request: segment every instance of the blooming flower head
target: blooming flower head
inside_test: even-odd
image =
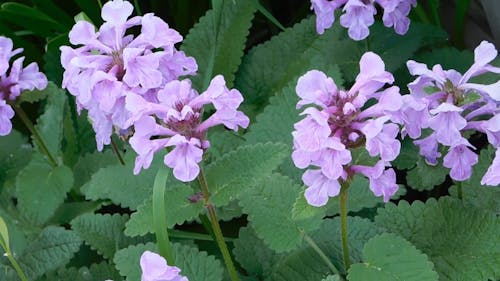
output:
[[[149,251],[145,251],[141,256],[140,260],[140,264],[142,271],[141,281],[189,281],[186,277],[180,275],[181,270],[175,266],[169,266],[164,258],[157,254]]]
[[[344,13],[340,18],[340,24],[348,29],[349,36],[354,40],[364,40],[369,34],[369,28],[374,22],[374,16],[377,12],[375,4],[379,4],[384,11],[383,18],[384,25],[388,27],[394,27],[397,34],[404,35],[408,30],[410,22],[408,15],[412,6],[416,7],[416,0],[311,0],[312,8],[316,15],[316,29],[319,34],[323,34],[324,30],[330,28],[334,22],[334,11],[343,6]]]
[[[314,206],[321,206],[326,204],[329,198],[338,195],[340,191],[340,182],[349,180],[356,172],[370,178],[370,188],[376,196],[383,196],[385,202],[396,192],[398,187],[395,182],[395,172],[391,169],[384,169],[390,162],[396,158],[400,150],[400,142],[396,139],[399,129],[397,125],[390,122],[393,113],[398,111],[402,103],[402,98],[399,93],[399,88],[394,86],[382,91],[380,90],[385,84],[394,82],[393,75],[385,71],[385,65],[379,56],[371,52],[366,52],[360,60],[360,72],[353,87],[348,90],[338,89],[334,81],[322,72],[315,70],[310,71],[298,79],[296,91],[300,99],[296,108],[300,108],[306,105],[311,105],[302,112],[305,117],[294,125],[295,129],[292,133],[294,141],[294,150],[292,156],[295,165],[299,168],[308,168],[302,178],[307,187],[305,194],[308,203]],[[371,157],[377,157],[378,162],[374,167],[361,165],[366,163],[353,162],[353,148],[358,150],[363,147]],[[377,102],[366,108],[368,100]]]
[[[184,75],[194,74],[197,69],[196,61],[175,48],[175,44],[182,41],[182,36],[176,31],[172,29],[162,20],[151,13],[130,18],[134,8],[129,2],[121,0],[109,1],[103,6],[101,16],[105,22],[97,32],[91,23],[84,21],[80,21],[75,24],[69,34],[70,43],[81,46],[76,49],[68,46],[61,46],[61,62],[65,70],[63,78],[63,87],[76,97],[76,102],[79,110],[84,109],[89,110],[89,116],[93,123],[98,149],[102,149],[104,144],[109,144],[114,125],[118,129],[126,129],[125,122],[129,117],[125,107],[125,96],[130,92],[140,95],[149,100],[155,100],[156,93],[167,83]],[[136,36],[126,33],[129,28],[140,26],[141,30],[140,35]]]
[[[14,111],[11,104],[15,102],[16,98],[21,95],[22,91],[35,89],[42,90],[46,87],[48,82],[46,76],[40,72],[37,63],[32,63],[25,67],[23,67],[24,57],[18,57],[10,66],[10,59],[16,55],[22,52],[22,49],[17,49],[13,50],[13,44],[12,39],[0,36],[0,137],[10,133],[12,128],[12,124],[10,120],[14,115]]]
[[[497,51],[491,43],[484,41],[474,50],[474,64],[463,75],[455,70],[444,70],[439,64],[430,69],[424,64],[413,61],[406,62],[411,75],[419,76],[409,85],[410,95],[404,97],[404,104],[398,115],[398,122],[404,125],[404,133],[415,139],[415,143],[420,149],[420,154],[426,158],[427,164],[436,165],[441,154],[439,150],[440,146],[446,148],[447,152],[443,159],[443,165],[450,169],[450,177],[457,181],[464,181],[472,176],[472,166],[478,163],[478,156],[473,150],[475,149],[464,136],[464,132],[469,130],[482,132],[486,134],[490,143],[496,148],[500,147],[500,81],[489,85],[484,85],[470,82],[470,78],[489,72],[500,73],[500,69],[489,64],[497,55]],[[482,184],[500,183],[500,181],[493,181],[491,175],[488,180],[483,179]]]
[[[156,102],[149,101],[142,96],[134,93],[128,93],[126,99],[126,109],[131,112],[131,117],[126,124],[134,125],[135,133],[130,139],[131,147],[139,154],[136,159],[134,173],[138,174],[141,168],[148,168],[156,152],[168,147],[174,147],[164,158],[164,163],[173,169],[174,176],[178,179],[185,182],[193,180],[199,173],[198,163],[202,160],[203,152],[211,145],[205,136],[208,128],[221,124],[230,129],[235,131],[240,127],[246,128],[249,124],[249,118],[237,109],[243,100],[241,93],[235,89],[231,90],[227,88],[223,77],[219,75],[214,77],[206,91],[199,95],[191,86],[190,80],[175,80],[168,83],[158,93]],[[213,104],[215,111],[209,118],[203,121],[203,107],[208,104]]]

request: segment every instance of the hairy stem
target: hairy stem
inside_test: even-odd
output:
[[[319,247],[311,237],[304,233],[304,239],[320,257],[326,265],[327,265],[331,272],[339,276],[341,276],[339,270],[334,266],[330,260],[323,251]]]
[[[111,140],[111,144],[112,148],[120,163],[125,166],[126,165],[124,160],[115,141],[112,138]]]
[[[348,195],[349,181],[341,181],[340,202],[340,208],[341,230],[341,235],[343,254],[343,259],[345,267],[345,271],[347,272],[350,266],[350,261],[348,245],[347,221],[347,203]]]
[[[219,224],[218,219],[215,213],[215,209],[210,202],[210,198],[209,191],[206,179],[204,173],[203,169],[200,168],[200,172],[198,177],[202,191],[206,207],[208,211],[214,234],[219,248],[223,256],[224,261],[228,270],[230,277],[232,281],[239,281],[238,275],[226,244]]]
[[[153,219],[155,232],[160,255],[164,257],[169,265],[174,265],[174,261],[169,237],[167,229],[166,211],[165,200],[165,195],[166,183],[168,176],[168,172],[167,168],[163,165],[161,165],[155,178],[153,189]]]
[[[455,182],[455,183],[457,187],[457,195],[458,199],[462,200],[463,196],[462,189],[462,182],[458,182],[459,181]]]
[[[57,162],[53,156],[51,154],[42,138],[27,115],[22,108],[18,105],[13,105],[14,110],[19,118],[20,118],[25,125],[31,133],[37,142],[42,152],[42,153],[46,155],[50,163],[53,167],[57,167],[58,166]]]

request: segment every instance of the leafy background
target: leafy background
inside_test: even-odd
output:
[[[318,208],[309,207],[304,199],[301,172],[291,164],[292,125],[299,119],[294,88],[298,77],[311,68],[323,70],[340,85],[349,86],[357,75],[359,58],[367,49],[367,43],[351,41],[337,23],[322,36],[317,36],[308,1],[282,1],[233,0],[215,1],[181,0],[177,1],[135,1],[142,13],[155,12],[185,36],[181,49],[198,60],[199,72],[193,83],[201,91],[210,77],[220,73],[245,96],[244,111],[252,118],[250,129],[237,134],[221,129],[210,132],[211,148],[208,152],[206,170],[214,204],[242,280],[340,280],[345,277],[349,280],[500,280],[500,195],[498,189],[478,186],[480,179],[493,159],[493,149],[486,146],[485,136],[473,135],[470,139],[480,152],[480,161],[474,168],[474,176],[463,184],[464,200],[456,199],[456,189],[444,168],[427,166],[419,157],[413,144],[404,140],[401,154],[395,162],[402,189],[388,205],[369,193],[367,180],[356,178],[349,192],[349,247],[353,265],[347,272],[342,262],[337,198],[332,198],[326,207]],[[52,82],[46,90],[24,95],[23,105],[57,159],[57,166],[49,166],[19,120],[14,119],[16,132],[0,139],[0,215],[5,221],[9,234],[7,243],[29,280],[140,280],[139,255],[146,250],[156,251],[152,213],[152,184],[162,159],[156,159],[150,169],[135,177],[132,173],[134,154],[126,144],[117,140],[127,165],[120,165],[111,149],[96,153],[93,133],[85,115],[76,114],[73,97],[59,88],[62,76],[58,47],[68,43],[67,35],[76,18],[84,18],[98,25],[102,23],[98,1],[0,1],[0,33],[13,39],[16,46],[24,48],[27,61],[37,61]],[[431,1],[421,1],[411,15],[412,23],[408,35],[400,36],[378,23],[370,28],[370,49],[382,57],[404,91],[411,78],[403,65],[409,59],[464,71],[473,62],[472,52],[464,47],[477,46],[477,40],[492,37],[487,22],[475,20],[484,12],[475,1]],[[166,189],[167,227],[172,239],[175,263],[191,281],[228,279],[210,229],[202,202],[190,202],[190,198],[200,190],[198,184],[183,185],[170,177]],[[0,258],[0,280],[19,280],[7,258]],[[321,259],[311,240],[341,273],[337,276]],[[212,19],[221,16],[219,25]]]

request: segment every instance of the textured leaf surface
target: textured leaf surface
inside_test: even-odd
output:
[[[500,246],[498,233],[500,232],[500,218],[493,214],[468,206],[453,198],[445,197],[438,201],[431,199],[424,204],[418,201],[410,205],[404,201],[400,202],[398,206],[388,203],[384,209],[379,209],[379,213],[375,220],[378,225],[384,227],[389,231],[399,235],[406,239],[430,257],[441,280],[445,281],[486,280],[490,279],[495,280],[500,278]]]
[[[17,174],[30,160],[32,149],[31,145],[27,144],[26,139],[17,131],[13,130],[9,135],[0,137],[0,191],[5,182],[14,180]]]
[[[178,185],[167,185],[167,189],[165,193],[165,204],[168,209],[166,214],[167,222],[167,227],[172,228],[177,224],[181,224],[198,216],[198,214],[203,210],[203,200],[192,204],[188,199],[195,193],[191,186],[176,184]],[[152,200],[147,200],[146,202],[138,207],[137,212],[133,213],[130,219],[126,224],[125,234],[129,236],[134,236],[143,235],[149,233],[154,233],[153,217]]]
[[[117,165],[118,161],[116,157],[111,150],[106,150],[103,152],[95,152],[90,154],[86,154],[80,157],[73,168],[75,176],[75,186],[80,187],[89,181],[94,173],[96,173],[100,168],[104,168],[113,165]]]
[[[40,225],[48,221],[62,203],[66,197],[66,193],[70,191],[73,185],[73,175],[71,169],[65,166],[60,166],[53,168],[43,159],[36,157],[18,174],[16,182],[16,189],[18,200],[18,206],[22,214],[30,221],[35,224]]]
[[[430,190],[434,188],[434,186],[438,185],[444,182],[449,172],[447,168],[443,167],[441,162],[434,166],[428,165],[422,157],[417,163],[416,167],[407,173],[407,182],[409,186],[415,189],[420,190]]]
[[[112,215],[106,214],[105,215],[88,213],[74,219],[71,223],[73,230],[89,245],[99,253],[103,255],[104,257],[109,259],[113,257],[116,251],[136,242],[136,240],[125,236],[123,232],[126,222],[129,218],[128,215],[122,215],[116,214]]]
[[[339,281],[341,280],[339,276],[337,275],[331,275],[322,280],[323,281]]]
[[[191,281],[222,281],[223,270],[219,261],[212,256],[208,256],[206,252],[202,252],[197,249],[190,246],[174,243],[172,247],[175,263],[181,270],[181,275],[185,276]],[[131,281],[140,280],[141,274],[141,269],[139,265],[140,257],[144,251],[148,250],[150,251],[157,252],[157,248],[155,244],[151,243],[146,244],[140,244],[128,247],[117,252],[114,258],[115,263],[122,276],[126,276],[127,280]]]
[[[363,281],[376,280],[397,281],[401,280],[410,281],[438,281],[438,274],[433,269],[433,264],[429,260],[427,256],[418,250],[410,243],[404,239],[394,234],[384,234],[373,237],[369,240],[364,247],[363,252],[363,263],[353,264],[349,270],[348,281]]]
[[[98,281],[110,280],[117,281],[123,280],[120,275],[113,265],[106,262],[104,262],[97,264],[93,264],[89,267],[74,268],[74,267],[66,269],[66,268],[59,269],[58,271],[51,274],[47,276],[46,281],[57,280],[85,281],[95,280]]]
[[[192,78],[194,84],[200,91],[208,71],[212,77],[218,74],[224,75],[228,86],[231,87],[237,67],[240,65],[246,40],[256,8],[251,0],[233,1],[225,0],[227,1],[221,1],[222,5],[215,7],[204,15],[200,20],[190,31],[183,42],[182,49],[189,55],[195,57],[198,65],[198,75]]]
[[[47,272],[54,270],[67,264],[80,247],[82,240],[72,231],[57,227],[48,227],[28,246],[18,260],[22,269],[27,276],[29,280],[35,280],[42,275]]]
[[[303,243],[300,248],[283,256],[274,266],[271,273],[266,280],[273,281],[292,281],[315,280],[321,280],[332,273],[309,244]],[[340,219],[325,219],[320,228],[311,235],[312,239],[327,256],[330,260],[341,273],[345,272],[342,259],[342,250],[340,238]],[[378,234],[382,233],[382,229],[377,227],[369,220],[356,217],[348,217],[348,236],[350,256],[353,263],[361,261],[361,253],[363,246],[369,239]]]
[[[207,167],[206,174],[208,185],[211,191],[211,202],[218,207],[226,205],[238,197],[241,192],[249,187],[254,182],[261,180],[273,172],[282,162],[285,157],[289,155],[289,150],[287,146],[281,143],[259,143],[259,144],[243,146],[225,155]]]
[[[293,221],[292,216],[292,209],[301,188],[293,182],[290,178],[277,174],[273,174],[250,189],[240,198],[240,204],[243,208],[244,212],[248,215],[248,219],[258,235],[269,247],[278,252],[284,252],[292,250],[298,247],[302,242],[302,231],[313,229],[318,225],[316,221],[312,220]]]

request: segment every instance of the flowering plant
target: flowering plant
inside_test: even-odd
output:
[[[0,5],[0,281],[90,280],[193,281],[251,280],[288,281],[500,280],[500,217],[500,61],[493,37],[478,31],[472,39],[467,31],[478,27],[467,22],[467,10],[482,13],[485,20],[495,8],[479,7],[476,1],[358,0],[331,0],[291,1],[285,5],[277,1],[240,0],[236,1],[154,0],[41,1],[6,2]],[[453,16],[440,18],[440,12],[450,14],[448,5],[453,5]]]

